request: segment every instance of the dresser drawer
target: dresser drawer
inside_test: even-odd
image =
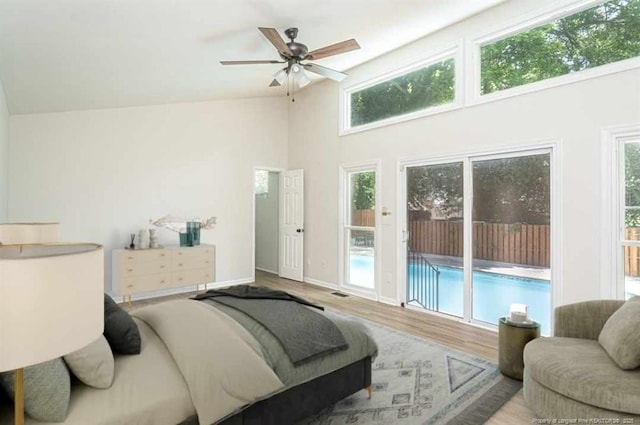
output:
[[[121,281],[120,294],[124,295],[128,295],[162,289],[170,287],[171,279],[170,273],[167,272],[163,273],[159,273],[136,277],[123,277]]]
[[[137,261],[139,260],[125,262],[121,263],[120,272],[121,277],[124,278],[131,276],[140,276],[159,273],[170,272],[170,263],[167,258],[162,260],[148,261]]]
[[[120,260],[122,264],[156,261],[165,260],[169,258],[169,253],[164,249],[151,249],[147,250],[126,250],[120,253]]]
[[[213,268],[214,264],[214,259],[212,258],[201,256],[193,257],[189,256],[185,257],[173,256],[171,260],[171,265],[172,271],[177,271],[189,269],[209,268]]]
[[[196,247],[187,247],[172,249],[172,258],[201,258],[203,257],[214,258],[215,248],[211,246],[200,246]]]
[[[173,271],[172,273],[171,286],[176,287],[209,283],[214,281],[214,276],[213,269],[209,268],[198,268],[200,269],[195,269],[179,271]]]

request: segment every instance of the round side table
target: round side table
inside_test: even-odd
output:
[[[536,322],[518,323],[508,321],[506,317],[499,318],[499,368],[502,374],[518,380],[522,380],[524,367],[523,358],[523,351],[526,344],[530,341],[540,336],[540,324]]]

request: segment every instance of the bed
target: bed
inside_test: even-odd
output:
[[[102,390],[89,387],[77,382],[73,384],[66,425],[110,425],[114,424],[159,425],[190,425],[203,424],[246,425],[294,424],[352,394],[371,387],[371,361],[377,354],[377,346],[363,325],[329,312],[319,313],[331,321],[344,337],[348,348],[313,357],[299,364],[294,363],[276,336],[248,314],[222,303],[222,299],[214,299],[169,301],[135,310],[131,314],[139,329],[142,341],[141,354],[132,356],[120,355],[115,356],[115,374],[112,387]],[[10,413],[5,410],[4,415],[0,414],[0,423],[10,423]],[[47,424],[27,418],[26,424]]]

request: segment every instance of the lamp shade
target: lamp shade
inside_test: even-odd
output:
[[[59,223],[0,223],[0,244],[18,244],[47,243],[58,242],[59,232]]]
[[[92,342],[104,331],[103,248],[98,244],[27,244],[0,246],[0,372],[17,369],[50,360],[80,349]]]

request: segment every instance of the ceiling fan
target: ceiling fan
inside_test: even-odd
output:
[[[277,64],[283,63],[287,65],[274,74],[274,78],[269,87],[282,86],[292,74],[300,87],[306,86],[310,81],[304,70],[312,72],[339,82],[346,78],[347,74],[312,63],[302,63],[302,61],[315,60],[359,49],[359,45],[355,39],[351,39],[320,48],[309,52],[306,45],[295,41],[298,33],[298,28],[290,28],[284,31],[285,36],[291,40],[286,43],[275,28],[258,27],[259,31],[272,43],[279,53],[281,60],[263,60],[219,61],[223,65]]]

